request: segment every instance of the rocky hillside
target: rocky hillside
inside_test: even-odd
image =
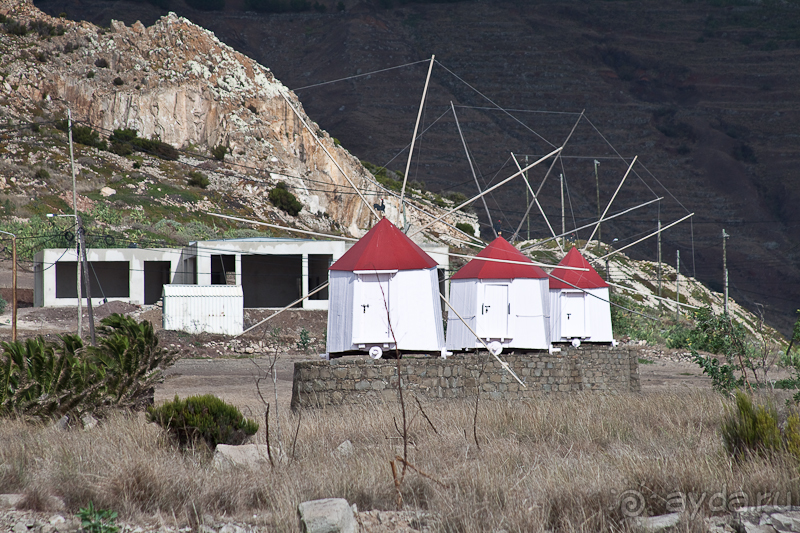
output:
[[[270,67],[283,82],[297,91],[310,115],[361,159],[385,165],[409,143],[427,65],[423,64],[301,90],[307,86],[436,57],[423,127],[427,128],[454,103],[484,184],[510,169],[509,153],[537,155],[551,144],[561,144],[583,108],[591,122],[579,127],[565,154],[586,159],[564,159],[577,226],[597,215],[593,159],[598,158],[601,204],[610,198],[625,168],[597,131],[627,160],[638,154],[644,166],[621,193],[630,204],[652,198],[650,189],[666,198],[660,207],[609,223],[603,230],[604,240],[624,239],[654,229],[657,217],[669,222],[692,210],[695,224],[676,227],[665,236],[663,257],[673,265],[678,248],[690,273],[720,291],[722,282],[722,228],[731,234],[728,253],[732,294],[753,310],[762,303],[768,320],[786,330],[794,319],[800,293],[798,193],[794,175],[800,161],[796,128],[798,120],[798,9],[796,3],[725,0],[608,2],[522,1],[429,3],[394,0],[351,0],[318,2],[325,10],[277,14],[244,13],[242,1],[228,0],[225,11],[194,11],[181,0],[157,2],[215,32],[225,42]],[[434,191],[473,193],[474,185],[451,114],[446,114],[425,134],[411,177]],[[146,2],[94,0],[35,0],[50,15],[62,12],[108,26],[112,18],[151,23],[168,11]],[[515,229],[524,211],[524,191],[520,184],[498,191],[487,202],[505,230]],[[542,198],[547,213],[561,214],[556,182],[544,188]],[[655,242],[650,240],[630,251],[635,258],[655,260]],[[526,126],[492,109],[492,101],[507,109]],[[541,235],[547,228],[532,219],[532,235]],[[403,153],[388,166],[403,170]],[[484,236],[492,235],[481,206]],[[655,177],[675,196],[674,200],[659,185]]]
[[[68,219],[46,219],[45,214],[72,211],[71,179],[64,119],[68,107],[75,121],[78,206],[89,228],[89,244],[95,246],[161,246],[217,236],[238,237],[259,234],[248,226],[208,216],[209,211],[258,218],[279,225],[358,236],[375,221],[369,207],[383,198],[387,216],[400,224],[397,197],[400,175],[358,160],[304,113],[300,101],[268,69],[219,41],[212,33],[172,13],[147,26],[137,22],[129,26],[113,20],[108,28],[47,16],[29,2],[0,2],[0,12],[5,18],[0,35],[2,117],[6,123],[1,141],[0,183],[4,204],[0,228],[25,236],[21,250],[27,258],[38,248],[66,245],[71,237]],[[613,280],[636,304],[655,313],[653,265],[617,255],[609,266]],[[412,198],[407,216],[411,225],[422,225],[465,196],[431,193],[415,178],[410,193]],[[477,227],[477,215],[457,213],[436,225],[423,238],[460,247],[472,238],[453,227],[460,223]],[[720,307],[719,295],[691,279],[681,301],[689,305]],[[296,195],[302,208],[297,214],[269,197],[270,192],[282,186]],[[552,265],[562,256],[551,244],[532,256]],[[751,331],[758,328],[758,319],[732,304]],[[498,189],[498,196],[521,197],[518,184]],[[674,299],[666,285],[676,274],[665,266],[663,296]],[[265,234],[289,235],[273,228]],[[542,230],[540,222],[533,222],[534,233]],[[357,186],[364,199],[356,193],[347,178]],[[605,234],[616,229],[609,223]]]
[[[396,199],[352,156],[305,114],[297,97],[275,78],[270,70],[220,42],[213,34],[172,13],[149,27],[114,22],[109,29],[47,16],[29,2],[0,1],[0,12],[5,19],[0,40],[0,96],[4,121],[0,178],[9,225],[33,218],[31,239],[48,231],[41,214],[71,211],[72,199],[65,117],[68,107],[75,123],[78,206],[105,244],[120,239],[119,245],[154,246],[220,235],[239,236],[253,233],[206,214],[217,211],[263,220],[278,225],[359,236],[375,222],[374,204],[385,198],[386,214],[399,224]],[[408,214],[410,224],[425,222],[453,201],[411,190],[416,197]],[[299,210],[268,195],[279,185],[299,199]],[[437,224],[427,237],[468,236],[445,223]],[[454,214],[446,222],[476,222],[467,215]]]

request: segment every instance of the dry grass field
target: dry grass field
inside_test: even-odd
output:
[[[629,529],[628,515],[655,515],[685,509],[684,531],[704,531],[704,517],[738,506],[772,502],[784,504],[788,493],[800,497],[797,461],[785,456],[734,462],[724,451],[719,429],[730,401],[708,389],[628,395],[579,395],[520,403],[480,402],[476,430],[479,448],[473,438],[474,403],[422,403],[428,422],[415,401],[408,399],[408,461],[430,477],[408,470],[400,487],[405,509],[426,510],[431,530],[459,532],[512,531],[592,531]],[[225,516],[276,531],[297,531],[296,508],[302,500],[341,496],[362,509],[396,509],[397,498],[389,461],[402,452],[402,417],[398,404],[302,411],[301,416],[282,409],[283,445],[288,461],[256,470],[215,470],[208,449],[180,452],[157,426],[146,423],[142,415],[113,417],[92,430],[74,429],[63,431],[6,420],[0,425],[0,486],[3,492],[24,492],[29,508],[46,507],[49,495],[60,497],[71,512],[93,500],[96,507],[116,509],[124,520],[143,524],[166,523],[195,526],[210,516]],[[334,451],[344,440],[351,440],[355,453],[343,457]],[[262,419],[256,442],[266,442]],[[273,422],[272,444],[277,441]]]

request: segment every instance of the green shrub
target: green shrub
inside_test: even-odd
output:
[[[119,526],[115,524],[118,514],[114,511],[102,509],[96,509],[90,500],[88,507],[79,509],[77,515],[81,522],[81,530],[85,533],[116,533],[120,530]]]
[[[86,75],[87,79],[93,79],[95,76],[95,72],[93,71],[88,71]]]
[[[771,405],[754,405],[751,397],[739,390],[735,396],[736,409],[729,413],[722,426],[723,441],[728,452],[736,458],[745,458],[754,454],[767,455],[774,453],[783,449],[783,443],[775,408]]]
[[[64,35],[65,31],[66,31],[64,26],[60,24],[56,26],[41,20],[34,20],[29,23],[28,27],[28,31],[38,33],[39,36],[44,38],[54,36],[59,36]]]
[[[34,174],[35,178],[45,180],[50,178],[51,177],[49,173],[46,169],[42,168],[38,168]]]
[[[188,184],[191,186],[198,187],[204,189],[206,189],[209,184],[209,179],[202,173],[198,171],[191,171],[187,174],[188,180]]]
[[[148,407],[148,420],[157,423],[178,439],[181,446],[186,446],[200,439],[205,441],[212,450],[218,444],[240,445],[249,437],[258,431],[258,423],[244,418],[239,409],[212,395],[190,396],[182,401],[177,395],[174,400],[157,407]]]
[[[107,150],[107,144],[104,140],[100,138],[99,134],[89,126],[76,126],[73,122],[72,131],[73,142],[97,148],[103,150]]]
[[[134,151],[144,152],[158,157],[162,159],[176,161],[179,156],[179,151],[172,146],[157,139],[146,139],[139,137],[135,129],[126,128],[124,129],[116,129],[109,138],[110,146],[110,150],[116,154],[125,156],[129,155]]]
[[[9,18],[5,23],[5,31],[10,34],[18,36],[25,36],[29,32],[28,25],[24,24]]]
[[[115,77],[112,83],[116,86],[120,86],[124,85],[125,82],[124,81],[121,77]]]
[[[46,341],[41,337],[20,341],[2,343],[3,352],[0,356],[0,415],[45,420],[59,418],[65,414],[90,412],[99,413],[108,408],[139,408],[152,401],[154,385],[162,379],[161,370],[172,364],[177,357],[177,351],[158,348],[158,341],[149,322],[138,323],[134,319],[114,314],[101,321],[97,347],[86,347],[77,335],[63,335],[55,342]]]
[[[228,150],[226,146],[221,144],[212,148],[211,151],[212,155],[216,160],[223,161],[226,154]]]
[[[61,346],[47,342],[41,337],[19,341],[2,343],[3,352],[0,358],[0,415],[43,419],[58,418],[71,411],[80,410],[84,404],[97,401],[102,376],[97,366],[76,357],[76,353],[83,345],[77,336],[63,335]]]
[[[297,348],[301,350],[306,353],[311,344],[311,339],[309,331],[304,328],[302,328],[300,332],[298,341],[297,342]]]
[[[456,228],[459,230],[464,232],[472,236],[474,236],[475,232],[475,230],[474,226],[468,223],[460,222],[456,224]]]
[[[158,338],[151,323],[147,321],[138,322],[133,318],[115,313],[101,320],[101,325],[98,329],[99,338],[96,346],[86,349],[104,372],[104,392],[111,404],[118,407],[139,408],[152,401],[155,384],[162,380],[161,370],[172,365],[179,355],[177,351],[158,347]]]
[[[303,208],[303,204],[289,191],[287,185],[281,181],[269,192],[269,199],[275,206],[292,216],[297,216]]]

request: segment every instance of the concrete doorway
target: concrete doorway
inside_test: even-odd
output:
[[[170,267],[171,265],[169,261],[144,261],[144,304],[149,305],[154,304],[162,297],[163,285],[170,283]]]

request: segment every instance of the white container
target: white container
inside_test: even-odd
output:
[[[190,285],[168,284],[163,286],[163,329],[183,331],[190,333],[212,333],[230,335],[243,333],[243,294],[241,285]]]

